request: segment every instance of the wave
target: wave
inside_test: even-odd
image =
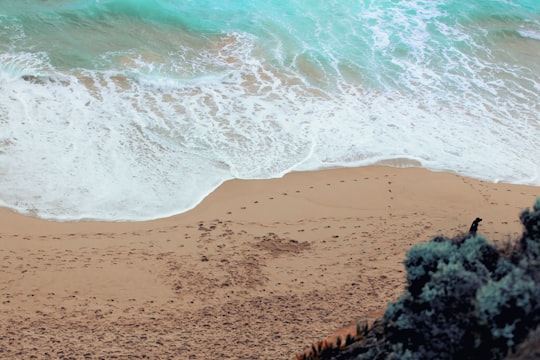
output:
[[[436,170],[447,170],[492,181],[540,184],[537,142],[540,131],[538,95],[540,87],[538,53],[531,44],[537,27],[537,13],[518,3],[449,1],[374,2],[239,2],[113,1],[8,2],[0,0],[0,167],[1,204],[22,212],[53,219],[79,219],[140,220],[170,215],[190,209],[222,182],[231,178],[274,178],[296,170],[313,170],[327,167],[368,165],[376,163],[422,166]]]

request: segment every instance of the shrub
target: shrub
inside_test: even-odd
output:
[[[498,281],[491,281],[479,289],[476,299],[476,307],[475,316],[482,334],[478,348],[483,352],[492,354],[491,358],[502,358],[507,352],[525,339],[529,331],[536,326],[537,320],[539,287],[530,276],[526,274],[524,269],[515,266],[508,274]]]
[[[540,257],[540,198],[538,198],[535,203],[532,211],[528,209],[523,212],[520,216],[520,219],[524,227],[523,234],[520,241],[520,250],[519,257],[514,262],[522,261],[522,266],[526,267],[529,273],[540,274],[538,262]]]
[[[471,235],[453,239],[438,237],[425,244],[415,246],[408,252],[405,264],[407,271],[407,289],[396,303],[390,304],[383,318],[386,339],[390,345],[388,358],[433,359],[501,359],[527,337],[528,333],[540,323],[540,225],[540,197],[531,210],[524,211],[520,216],[524,231],[516,249],[497,249],[481,236]]]
[[[403,295],[395,303],[390,303],[381,321],[377,323],[377,328],[366,330],[364,338],[332,355],[331,359],[401,359],[415,360],[448,359],[503,359],[527,338],[528,334],[540,325],[540,198],[537,198],[532,211],[528,209],[519,216],[524,228],[523,234],[517,243],[508,243],[499,249],[488,243],[484,237],[471,233],[452,239],[437,237],[427,243],[414,246],[410,249],[404,262],[407,272],[407,286]],[[530,343],[534,343],[540,336],[536,335]]]
[[[471,237],[460,243],[447,239],[437,238],[426,244],[415,246],[409,251],[406,262],[408,285],[404,295],[395,303],[389,305],[383,319],[386,325],[385,334],[392,347],[394,354],[399,358],[411,356],[415,359],[452,359],[462,355],[464,347],[473,347],[476,341],[475,333],[471,330],[475,327],[471,316],[475,310],[474,298],[479,288],[490,280],[491,269],[496,267],[497,257],[492,254],[497,251],[481,237]]]

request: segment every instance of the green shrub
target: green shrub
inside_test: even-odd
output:
[[[378,360],[383,359],[417,360],[446,359],[503,359],[527,338],[528,334],[540,325],[540,198],[537,198],[532,211],[528,209],[519,216],[525,230],[518,242],[499,249],[488,243],[485,238],[471,233],[452,239],[437,237],[427,243],[414,246],[410,249],[404,262],[407,272],[407,286],[405,292],[396,302],[390,303],[378,327],[381,331],[366,331],[366,339],[350,345],[339,354],[334,354],[332,359]]]
[[[528,263],[523,265],[535,268],[530,270],[538,268],[537,264],[540,257],[540,198],[538,198],[535,203],[532,211],[528,209],[523,212],[520,216],[520,219],[524,227],[523,235],[520,241],[520,258],[517,260],[526,261]]]
[[[476,299],[476,306],[475,317],[482,332],[481,343],[477,346],[495,354],[491,358],[501,358],[510,349],[524,340],[530,329],[536,327],[540,289],[533,279],[526,274],[524,269],[515,266],[508,274],[498,281],[491,281],[479,289]],[[487,349],[487,343],[494,349]]]
[[[451,240],[439,236],[428,243],[415,246],[408,252],[405,264],[407,271],[407,287],[405,292],[395,303],[390,304],[384,316],[385,334],[390,350],[387,358],[434,359],[502,359],[540,323],[540,214],[540,197],[536,202],[533,209],[524,211],[520,217],[525,229],[517,250],[504,250],[512,256],[505,258],[504,254],[480,236],[465,236]]]
[[[473,348],[476,341],[474,320],[471,316],[475,310],[474,299],[479,288],[490,280],[490,275],[497,266],[498,257],[493,254],[496,250],[481,237],[470,237],[461,243],[447,239],[437,238],[428,243],[415,246],[409,251],[406,262],[408,285],[404,295],[395,303],[390,304],[384,316],[384,321],[386,325],[385,334],[392,346],[393,352],[398,358],[407,356],[416,359],[452,359],[463,356],[464,348]]]

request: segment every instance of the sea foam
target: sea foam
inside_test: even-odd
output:
[[[540,185],[537,139],[540,134],[539,67],[535,48],[539,9],[501,2],[489,9],[480,4],[458,7],[452,1],[359,3],[346,1],[342,4],[282,2],[270,4],[257,1],[224,3],[211,1],[202,4],[152,1],[152,8],[126,1],[65,1],[56,5],[29,0],[22,4],[11,3],[0,14],[0,182],[0,204],[24,213],[59,220],[95,219],[118,220],[143,220],[175,214],[189,210],[224,181],[234,178],[253,179],[279,177],[291,171],[376,164],[424,167],[488,180]]]

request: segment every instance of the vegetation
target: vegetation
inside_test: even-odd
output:
[[[525,211],[519,216],[524,228],[521,238],[497,248],[474,231],[455,238],[436,237],[427,243],[414,246],[410,249],[404,262],[407,272],[407,286],[403,295],[395,302],[389,305],[382,319],[368,328],[359,329],[354,337],[347,338],[346,342],[330,346],[321,343],[309,354],[302,355],[301,359],[370,359],[409,359],[413,360],[436,359],[504,359],[515,351],[518,345],[524,343],[530,332],[536,341],[527,340],[532,343],[538,343],[538,332],[534,332],[540,321],[540,197],[531,209]]]

